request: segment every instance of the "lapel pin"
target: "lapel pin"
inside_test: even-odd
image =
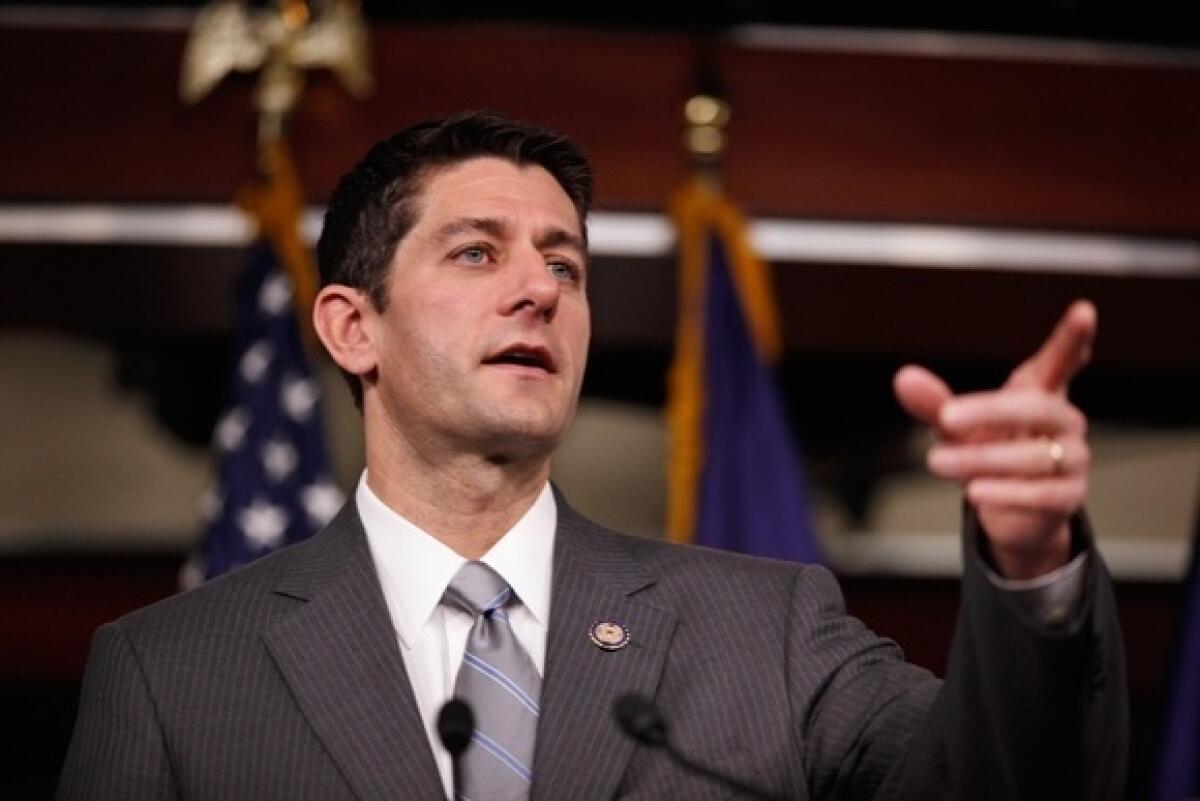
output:
[[[615,651],[624,648],[630,642],[630,632],[624,625],[616,621],[609,620],[594,623],[589,630],[588,634],[592,643],[599,648],[606,651]]]

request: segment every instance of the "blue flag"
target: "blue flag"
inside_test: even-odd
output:
[[[333,517],[344,498],[330,477],[322,431],[320,393],[311,375],[292,300],[292,284],[268,243],[257,243],[238,289],[236,329],[236,363],[232,382],[231,405],[214,430],[214,448],[218,462],[216,483],[201,503],[207,531],[183,570],[183,585],[192,586],[315,533]]]
[[[1173,690],[1167,710],[1167,721],[1160,754],[1157,801],[1178,801],[1200,798],[1200,522],[1198,522],[1189,571],[1184,586],[1184,598],[1180,624]]]
[[[693,543],[759,555],[809,562],[819,561],[809,517],[805,476],[790,433],[782,401],[772,373],[756,354],[729,271],[724,244],[715,233],[710,241],[704,347],[707,400],[703,428],[705,459],[699,491],[699,512]]]
[[[789,427],[771,363],[781,349],[778,318],[766,266],[751,252],[743,218],[729,203],[701,184],[685,188],[674,205],[680,236],[680,324],[672,373],[669,407],[672,441],[670,532],[673,539],[757,555],[807,562],[822,562],[811,522],[803,464]]]

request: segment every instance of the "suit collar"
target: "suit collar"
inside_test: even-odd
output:
[[[294,557],[274,587],[275,592],[304,602],[270,627],[264,635],[265,643],[309,722],[359,798],[442,798],[443,790],[355,506],[351,500],[320,535],[296,547]]]
[[[359,797],[442,798],[443,791],[354,502],[349,502],[319,536],[296,547],[293,560],[274,586],[274,592],[303,602],[294,612],[275,623],[264,635],[267,647],[313,728]],[[532,793],[533,799],[607,799],[613,797],[635,746],[612,721],[613,702],[626,692],[654,696],[677,622],[674,612],[652,605],[646,592],[657,579],[628,552],[619,536],[579,516],[556,490],[558,512],[549,631]],[[628,647],[604,652],[592,643],[587,633],[596,622],[617,621],[631,632]]]
[[[605,799],[613,797],[635,745],[616,727],[611,711],[614,701],[623,694],[635,693],[650,697],[654,696],[676,624],[675,613],[652,605],[643,591],[655,583],[655,576],[634,559],[617,535],[590,522],[575,513],[559,493],[550,625],[534,769],[533,799]],[[616,621],[629,630],[629,645],[616,651],[604,651],[591,642],[589,631],[597,622]]]

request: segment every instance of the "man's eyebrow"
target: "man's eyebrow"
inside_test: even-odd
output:
[[[565,246],[573,248],[584,254],[587,249],[582,237],[575,233],[563,228],[553,227],[539,234],[535,243],[539,249],[544,249]]]
[[[504,239],[510,231],[509,222],[501,218],[485,217],[463,217],[449,221],[434,231],[431,238],[440,243],[466,233],[482,233],[497,239]],[[573,248],[585,254],[587,250],[586,242],[581,236],[567,229],[559,227],[551,227],[537,234],[535,245],[540,249],[544,249],[565,246]]]
[[[498,239],[503,238],[508,230],[508,224],[503,219],[482,217],[465,217],[449,221],[440,227],[433,233],[432,238],[438,242],[443,242],[465,233],[482,233]]]

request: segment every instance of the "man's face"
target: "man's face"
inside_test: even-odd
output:
[[[585,367],[591,320],[584,286],[586,261],[580,220],[569,197],[545,168],[517,165],[499,158],[479,157],[429,172],[416,199],[416,222],[400,242],[390,264],[385,311],[367,318],[378,361],[367,409],[381,414],[392,431],[417,445],[449,442],[500,459],[551,451],[572,420]]]

